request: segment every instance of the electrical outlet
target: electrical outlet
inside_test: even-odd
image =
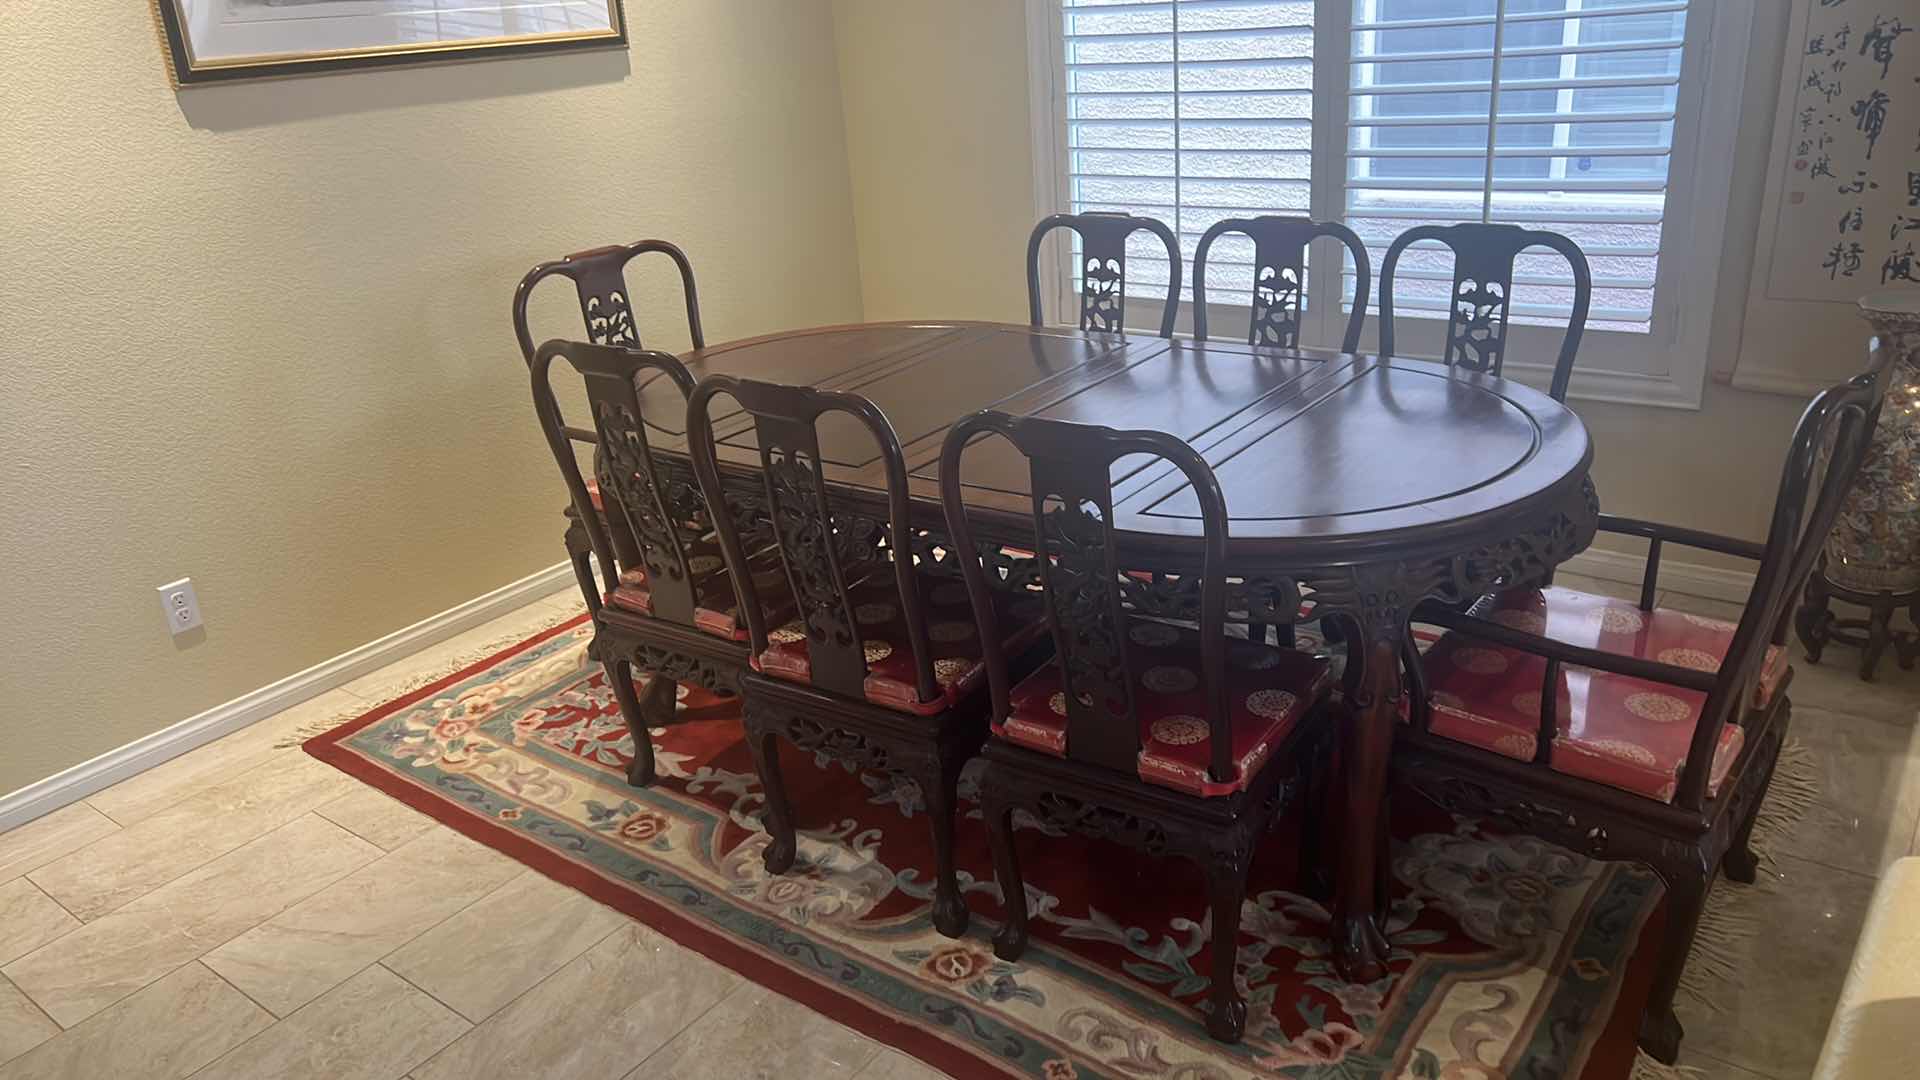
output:
[[[190,578],[182,579],[157,587],[168,630],[175,636],[202,626],[202,616],[194,586]]]

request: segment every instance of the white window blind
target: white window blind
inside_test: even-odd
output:
[[[1182,298],[1191,299],[1191,259],[1201,233],[1222,218],[1278,213],[1308,214],[1312,206],[1314,0],[1065,0],[1062,6],[1065,60],[1067,199],[1072,212],[1115,210],[1156,217],[1173,227],[1182,247]],[[1151,234],[1139,233],[1130,240],[1127,287],[1130,322],[1140,320],[1167,292],[1165,248]],[[1221,304],[1249,305],[1253,256],[1251,241],[1228,236],[1215,244],[1209,259],[1209,301]],[[1079,289],[1078,272],[1070,269],[1072,289]]]
[[[1586,252],[1595,278],[1589,330],[1645,333],[1650,328],[1679,96],[1687,0],[1352,0],[1345,218],[1368,246],[1376,270],[1392,237],[1417,224],[1471,221],[1507,222],[1566,234]],[[1513,322],[1564,325],[1572,304],[1572,281],[1564,260],[1549,251],[1523,253],[1515,265]],[[1452,256],[1435,243],[1409,249],[1396,272],[1395,312],[1445,314]]]

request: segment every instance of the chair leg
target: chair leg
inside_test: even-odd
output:
[[[1276,640],[1279,647],[1285,649],[1292,649],[1297,648],[1297,633],[1295,623],[1288,622],[1275,625]]]
[[[1863,652],[1858,678],[1866,682],[1873,682],[1878,664],[1892,640],[1890,625],[1894,610],[1892,604],[1884,599],[1872,604],[1869,614],[1866,643]]]
[[[1722,870],[1727,879],[1743,884],[1754,884],[1757,879],[1759,859],[1751,847],[1751,839],[1760,809],[1766,799],[1777,763],[1780,746],[1784,740],[1783,736],[1772,741],[1768,759],[1764,763],[1764,770],[1758,791],[1744,818],[1733,833],[1729,846],[1722,859]]]
[[[656,778],[654,756],[649,729],[649,715],[633,685],[633,674],[630,662],[620,659],[606,659],[603,664],[607,679],[613,691],[629,730],[633,745],[633,757],[627,775],[628,782],[635,787],[650,786]]]
[[[992,794],[992,765],[988,765],[988,776],[983,778],[983,806],[995,868],[996,881],[1002,894],[1004,921],[993,938],[994,953],[1003,961],[1017,961],[1024,952],[1028,939],[1028,913],[1024,884],[1017,857],[1013,825],[1013,806]]]
[[[959,888],[953,847],[959,773],[964,759],[950,748],[941,745],[934,761],[917,780],[921,788],[932,832],[936,862],[936,885],[932,914],[935,927],[945,937],[958,938],[964,934],[969,921],[969,913]]]
[[[1211,1037],[1221,1042],[1236,1043],[1243,1037],[1247,1015],[1247,1005],[1236,986],[1237,947],[1248,876],[1249,852],[1223,848],[1211,852],[1204,862],[1212,919],[1212,967],[1207,1030]]]
[[[1267,644],[1269,639],[1269,628],[1267,623],[1248,623],[1247,628],[1247,636],[1249,641],[1258,644]]]
[[[763,823],[771,839],[763,854],[763,863],[768,873],[783,874],[792,868],[797,854],[797,842],[791,809],[782,777],[775,732],[767,727],[763,719],[756,719],[756,711],[750,703],[743,716],[748,745],[766,802]]]
[[[1666,940],[1663,944],[1649,997],[1640,1022],[1638,1041],[1642,1049],[1664,1065],[1676,1064],[1684,1031],[1672,1005],[1711,885],[1710,869],[1704,864],[1703,853],[1695,851],[1691,858],[1658,869],[1668,885]]]

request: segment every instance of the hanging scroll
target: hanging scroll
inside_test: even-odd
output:
[[[1863,293],[1920,282],[1920,4],[1915,0],[1796,0],[1790,23],[1742,355],[1731,381],[1757,389],[1804,390],[1824,385],[1864,364],[1864,332],[1852,305]]]

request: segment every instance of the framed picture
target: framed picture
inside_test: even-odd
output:
[[[585,48],[625,47],[628,41],[621,0],[153,0],[160,22],[175,87],[240,79],[320,73],[342,69],[517,55]]]

